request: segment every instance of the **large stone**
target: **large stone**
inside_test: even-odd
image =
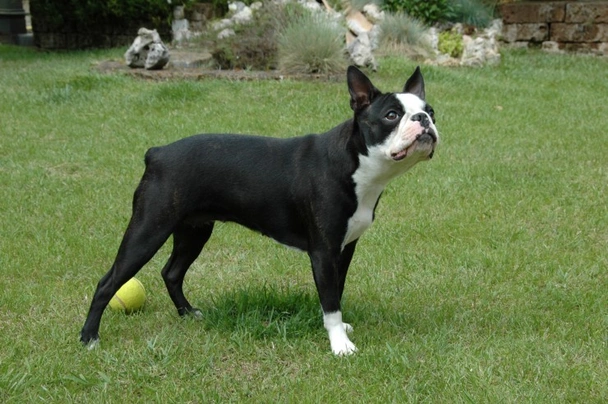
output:
[[[217,34],[217,39],[223,39],[237,35],[236,34],[236,32],[231,28],[226,28],[222,30]]]
[[[190,40],[191,34],[189,27],[189,20],[185,19],[175,19],[172,21],[172,25],[173,43],[179,45],[186,41]]]
[[[384,20],[385,16],[385,12],[381,10],[377,4],[371,3],[363,7],[362,11],[366,18],[372,23],[376,24]]]
[[[499,63],[501,58],[498,45],[496,38],[502,29],[502,22],[499,20],[495,20],[482,34],[474,38],[468,35],[463,35],[463,54],[461,58],[461,65],[468,66],[472,66],[495,65]]]
[[[541,49],[546,52],[551,53],[563,53],[559,46],[559,43],[554,41],[546,41],[542,43]]]
[[[505,24],[503,28],[503,40],[506,42],[528,41],[537,42],[542,42],[549,39],[549,28],[547,23],[519,23],[517,24]]]
[[[163,68],[169,61],[169,52],[166,46],[162,43],[154,43],[150,45],[148,55],[145,61],[144,68],[148,70],[159,70]]]
[[[244,6],[245,7],[241,9],[235,13],[232,17],[232,19],[235,23],[240,24],[246,24],[250,22],[253,18],[253,13],[250,7]]]
[[[247,7],[245,3],[240,1],[237,1],[233,2],[229,2],[228,4],[228,8],[230,13],[235,14],[241,11]]]
[[[353,63],[358,66],[365,67],[370,66],[375,72],[377,69],[377,63],[372,52],[372,46],[369,34],[367,33],[362,33],[354,38],[347,46],[347,50]]]
[[[216,31],[220,31],[233,26],[234,24],[232,20],[227,18],[225,18],[218,21],[213,22],[212,25],[212,29]]]
[[[608,42],[595,42],[593,43],[560,43],[559,47],[565,51],[586,54],[591,54],[601,56],[608,56]]]
[[[565,14],[566,2],[527,2],[525,3],[511,3],[503,4],[499,6],[500,13],[503,19],[506,24],[517,23],[562,22],[565,18]]]
[[[313,12],[319,12],[323,10],[324,10],[321,5],[321,4],[314,0],[310,0],[312,1],[307,1],[299,3],[303,6],[303,7]]]
[[[603,1],[601,2],[584,2],[568,3],[566,7],[566,17],[565,22],[570,23],[608,23],[608,2]]]
[[[551,25],[551,31],[550,40],[558,42],[608,42],[608,24],[574,24],[556,23]]]
[[[131,46],[126,52],[124,56],[128,66],[134,68],[145,68],[150,70],[161,69],[168,63],[170,55],[168,49],[163,43],[157,31],[144,28],[140,28],[137,36]]]
[[[439,54],[438,48],[439,38],[439,30],[435,27],[431,27],[422,34],[421,39],[421,43],[433,50],[434,54]]]
[[[359,35],[363,33],[367,33],[371,31],[374,25],[360,12],[355,10],[351,10],[346,16],[346,20],[349,30],[353,32],[355,35]]]

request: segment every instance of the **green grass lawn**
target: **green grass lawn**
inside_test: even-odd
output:
[[[201,321],[179,319],[165,289],[159,272],[169,254],[166,246],[138,275],[149,295],[143,312],[129,316],[107,311],[101,323],[101,344],[96,350],[83,349],[77,338],[98,280],[109,269],[130,215],[131,197],[143,170],[143,156],[147,148],[201,132],[241,132],[285,136],[324,131],[351,116],[346,83],[276,81],[240,82],[216,80],[154,82],[95,72],[94,62],[120,56],[123,50],[53,54],[0,45],[0,338],[0,402],[285,402],[604,403],[608,398],[608,93],[608,60],[599,58],[505,51],[500,66],[474,69],[423,66],[428,97],[436,112],[442,143],[431,162],[422,163],[388,187],[377,210],[375,223],[360,241],[349,274],[343,305],[345,321],[354,325],[353,341],[360,351],[351,357],[335,358],[330,352],[307,256],[232,224],[218,224],[209,243],[186,277],[185,292],[206,317]],[[382,91],[400,90],[416,64],[392,57],[381,61],[380,71],[370,76]]]

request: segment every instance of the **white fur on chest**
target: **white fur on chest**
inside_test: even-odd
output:
[[[348,220],[347,229],[342,245],[342,248],[351,242],[358,239],[372,224],[375,206],[390,177],[385,179],[383,174],[386,172],[385,162],[374,155],[377,150],[371,149],[369,156],[360,156],[360,165],[354,173],[352,177],[355,184],[355,192],[357,199],[357,208],[352,217]]]

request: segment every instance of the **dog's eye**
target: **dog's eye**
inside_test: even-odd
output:
[[[429,108],[429,110],[427,112],[432,120],[433,122],[434,123],[435,123],[435,119],[434,110],[431,108]]]
[[[397,112],[391,110],[386,114],[385,119],[390,120],[388,121],[393,121],[397,119],[398,119],[399,115]]]

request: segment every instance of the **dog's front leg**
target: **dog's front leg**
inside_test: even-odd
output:
[[[340,253],[336,254],[332,254],[328,252],[314,252],[310,254],[315,282],[323,311],[323,316],[324,326],[327,330],[330,341],[332,352],[337,355],[347,355],[356,352],[356,347],[347,336],[347,332],[351,331],[352,327],[342,321],[342,315],[340,303],[341,296],[348,265],[353,252],[348,248],[349,258],[344,260]]]
[[[347,332],[352,330],[352,327],[348,324],[342,322],[342,314],[340,310],[328,313],[324,311],[323,319],[325,327],[328,333],[329,338],[332,351],[335,355],[349,355],[355,352],[357,349],[347,336]]]

